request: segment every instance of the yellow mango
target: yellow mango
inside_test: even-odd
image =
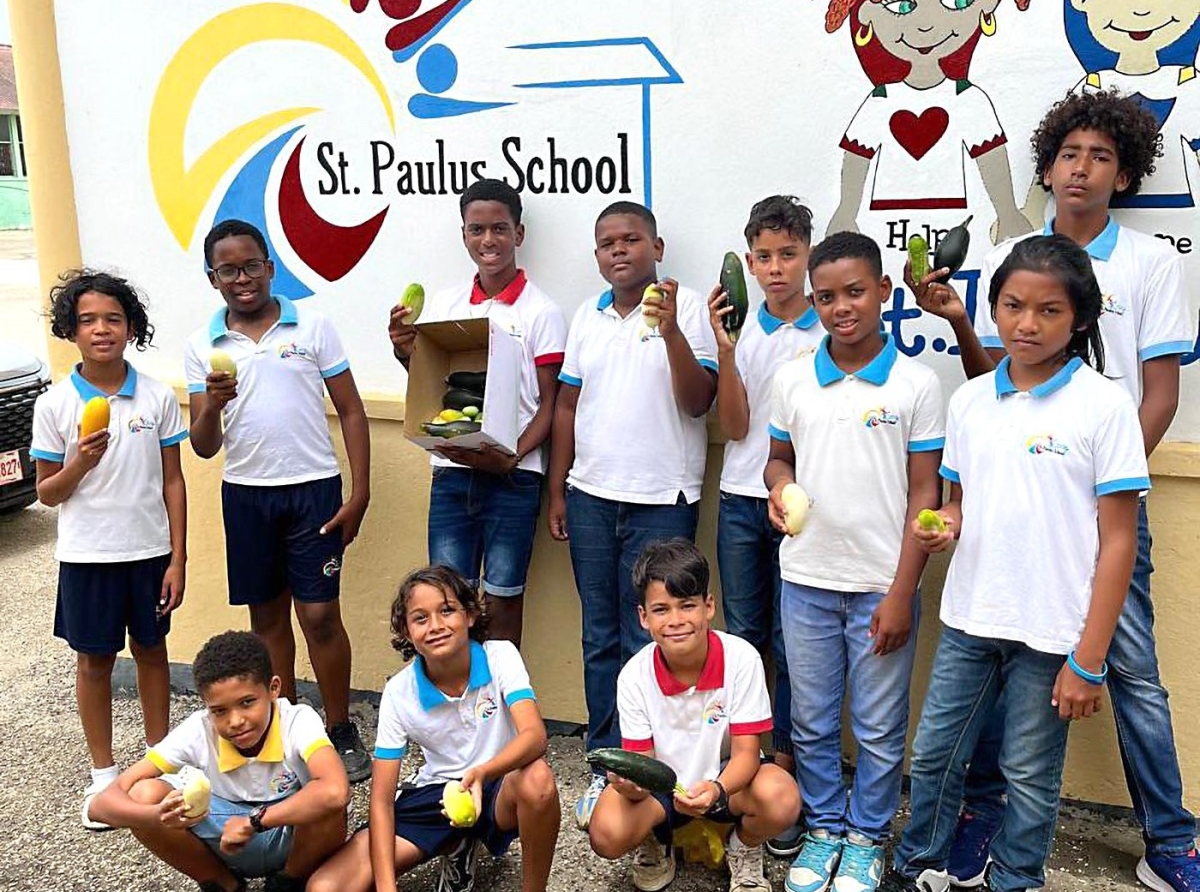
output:
[[[437,423],[448,423],[465,420],[469,417],[462,412],[452,409],[446,409],[439,413],[436,419]]]
[[[211,369],[215,372],[226,372],[236,381],[238,374],[237,366],[228,353],[219,349],[214,349],[210,355],[210,363]]]
[[[110,405],[106,397],[96,396],[88,400],[84,407],[80,423],[80,439],[83,439],[97,432],[108,428],[110,421]]]
[[[785,510],[785,519],[788,535],[795,536],[801,531],[806,520],[810,505],[810,499],[806,491],[798,483],[789,483],[782,490],[781,497]]]
[[[659,323],[659,319],[657,315],[645,312],[648,306],[657,306],[661,304],[663,300],[663,293],[657,285],[652,283],[646,287],[643,293],[642,302],[643,306],[642,309],[643,321],[646,326],[651,329],[656,329]]]
[[[181,790],[187,810],[186,815],[191,818],[201,817],[209,811],[211,795],[211,785],[206,775],[201,771],[186,765],[179,773],[184,784]]]
[[[930,509],[923,509],[918,513],[917,520],[919,525],[924,529],[941,533],[945,532],[947,528],[944,519],[937,512]]]
[[[474,825],[477,819],[477,815],[473,797],[458,781],[451,781],[445,784],[442,801],[443,808],[452,825],[456,827],[468,827]]]

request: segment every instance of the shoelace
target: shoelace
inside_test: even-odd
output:
[[[865,876],[875,861],[875,848],[855,845],[846,845],[843,849],[839,873],[844,872],[852,875]]]
[[[837,841],[810,836],[806,839],[796,862],[797,866],[816,871],[821,871],[826,869],[829,862],[838,849]]]

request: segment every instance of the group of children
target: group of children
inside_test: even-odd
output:
[[[83,815],[89,825],[129,826],[149,849],[211,890],[240,888],[245,876],[268,875],[271,889],[389,890],[398,873],[437,855],[445,892],[471,889],[481,845],[498,855],[519,836],[525,890],[545,889],[559,826],[558,788],[544,757],[547,735],[519,652],[522,600],[545,476],[551,536],[568,542],[581,607],[588,750],[619,746],[666,761],[681,782],[674,795],[651,792],[598,769],[573,813],[601,857],[633,855],[633,885],[654,892],[673,880],[672,831],[700,817],[726,829],[731,892],[768,892],[761,849],[791,858],[787,892],[941,892],[952,884],[1008,891],[1040,887],[1054,832],[1069,721],[1093,715],[1110,687],[1129,786],[1148,847],[1136,874],[1158,892],[1198,892],[1200,869],[1154,654],[1146,519],[1147,459],[1175,414],[1180,358],[1193,344],[1180,264],[1167,245],[1110,220],[1112,196],[1134,193],[1158,154],[1154,116],[1116,93],[1083,93],[1057,103],[1032,137],[1038,173],[1058,212],[1043,233],[1003,243],[987,256],[981,281],[989,304],[971,319],[943,269],[906,282],[924,310],[950,322],[968,379],[944,407],[937,377],[883,333],[880,314],[893,289],[877,243],[857,233],[837,233],[812,246],[812,213],[788,195],[756,203],[746,227],[747,262],[765,297],[735,343],[725,331],[726,297],[718,286],[705,298],[657,272],[665,248],[650,210],[625,201],[607,207],[596,222],[596,265],[611,288],[580,306],[570,324],[516,264],[524,233],[519,195],[502,181],[480,180],[461,196],[464,243],[479,272],[470,287],[432,296],[421,320],[488,316],[523,345],[517,453],[444,447],[433,457],[428,567],[408,574],[391,609],[393,644],[411,662],[385,686],[374,755],[369,826],[343,845],[348,784],[367,763],[346,710],[350,651],[337,607],[337,572],[370,500],[366,419],[336,333],[319,315],[270,294],[271,262],[260,234],[237,220],[218,224],[204,244],[210,279],[227,304],[187,345],[192,447],[204,458],[226,446],[224,505],[231,603],[248,604],[255,636],[230,632],[207,644],[194,665],[205,709],[167,735],[166,630],[183,593],[185,501],[177,445],[187,434],[171,393],[122,361],[125,342],[149,343],[145,309],[125,282],[95,273],[73,278],[54,293],[54,333],[77,343],[83,363],[38,402],[35,450],[42,501],[61,505],[57,631],[80,654],[76,691],[94,766]],[[883,861],[900,795],[922,571],[929,554],[954,550],[939,612],[943,628],[912,754],[912,819]],[[151,752],[113,784],[109,676],[128,628]],[[713,400],[727,443],[721,482],[717,554],[727,632],[713,632],[708,563],[693,545]],[[312,654],[327,718],[294,701],[292,603]],[[344,501],[320,402],[327,389],[339,413],[354,481]],[[209,813],[191,816],[173,778],[187,764],[214,777]],[[79,441],[76,426],[83,399],[107,394],[117,423]],[[406,366],[418,340],[409,309],[397,305],[388,326],[396,358]],[[469,827],[452,824],[441,803],[447,784],[466,788],[478,819]],[[842,700],[859,750],[851,789],[842,780]],[[784,490],[798,483],[808,496],[807,521],[791,536]],[[130,527],[128,489],[113,482],[136,479],[145,513]],[[399,783],[410,741],[426,761],[412,782]],[[94,533],[106,511],[122,514],[111,543]],[[213,369],[213,347],[235,359],[237,376]],[[775,656],[774,707],[760,655]],[[774,755],[763,760],[758,741],[770,731]],[[662,302],[642,304],[651,283]]]

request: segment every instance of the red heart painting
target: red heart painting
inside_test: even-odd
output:
[[[949,122],[949,116],[946,110],[940,107],[933,107],[928,109],[919,116],[907,110],[896,111],[891,117],[889,122],[890,130],[897,141],[914,159],[919,160],[939,141],[946,132]]]

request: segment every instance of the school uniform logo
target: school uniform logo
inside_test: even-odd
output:
[[[477,721],[481,722],[485,722],[492,718],[497,712],[497,705],[495,699],[488,693],[481,691],[478,697],[475,707],[475,716]]]
[[[725,721],[727,717],[726,711],[722,702],[718,700],[707,705],[702,714],[702,718],[705,725],[716,725]]]
[[[143,415],[139,415],[130,419],[127,424],[130,433],[135,434],[144,431],[153,431],[156,427],[156,423],[153,419]]]
[[[305,359],[311,354],[306,349],[292,342],[287,344],[280,345],[278,348],[278,357],[285,360],[296,358]]]
[[[289,794],[295,787],[299,786],[299,778],[295,773],[288,769],[284,768],[280,773],[272,777],[269,786],[273,798],[282,798]]]
[[[1069,452],[1069,447],[1065,444],[1059,442],[1051,435],[1034,435],[1026,440],[1026,448],[1029,453],[1035,455],[1051,454],[1066,456]]]
[[[323,575],[328,578],[331,578],[337,574],[341,568],[341,562],[338,557],[334,557],[325,563],[322,569]]]
[[[884,406],[869,409],[864,415],[862,419],[865,426],[872,429],[877,428],[883,425],[898,425],[900,420],[899,415],[889,410]]]
[[[1123,316],[1127,311],[1127,306],[1112,295],[1104,295],[1102,299],[1102,308],[1101,315],[1114,315]]]

